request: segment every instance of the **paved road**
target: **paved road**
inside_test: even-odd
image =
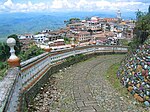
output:
[[[119,62],[123,59],[124,55],[108,55],[106,56],[100,56],[92,58],[84,62],[81,62],[65,69],[64,70],[60,70],[60,72],[53,75],[49,82],[47,83],[45,88],[41,88],[43,92],[39,93],[35,99],[35,103],[34,106],[30,106],[37,112],[144,112],[144,108],[138,107],[129,100],[120,95],[104,77],[108,68],[115,63]]]

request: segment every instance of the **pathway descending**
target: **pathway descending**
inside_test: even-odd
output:
[[[70,67],[66,68],[55,74],[54,73],[52,77],[50,80],[46,85],[46,86],[43,91],[39,93],[35,99],[35,105],[30,107],[32,107],[32,111],[41,112],[144,112],[142,108],[130,103],[117,92],[106,79],[105,80],[104,74],[106,74],[108,68],[112,65],[117,62],[119,62],[123,59],[124,55],[107,55],[105,56],[100,56],[94,57],[86,61],[82,62],[81,62]]]

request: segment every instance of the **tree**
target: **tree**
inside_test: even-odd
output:
[[[70,25],[72,23],[80,22],[80,19],[78,18],[70,18],[69,21]]]
[[[142,17],[144,16],[144,13],[142,12],[138,9],[138,11],[136,13],[136,17],[137,21]]]
[[[135,45],[139,46],[139,44],[143,44],[143,42],[147,39],[148,35],[150,35],[149,31],[150,33],[150,20],[149,22],[150,18],[150,14],[146,13],[148,14],[142,12],[138,10],[138,12],[136,12],[137,16],[136,28],[135,26],[134,31],[134,32],[136,35],[136,37],[134,39]]]
[[[19,56],[21,59],[21,61],[24,61],[31,58],[39,55],[45,52],[40,48],[39,49],[36,45],[32,45],[26,52],[20,52]]]
[[[6,61],[6,60],[10,55],[9,48],[6,43],[0,43],[0,61]]]
[[[148,13],[149,15],[150,13],[150,6],[149,4]]]

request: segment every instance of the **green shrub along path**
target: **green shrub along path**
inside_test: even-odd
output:
[[[59,71],[58,73],[53,74],[49,81],[45,86],[41,88],[41,90],[34,100],[29,106],[28,111],[39,112],[92,112],[146,112],[150,111],[138,105],[136,104],[138,104],[134,99],[130,99],[130,97],[127,93],[126,91],[121,92],[124,88],[119,83],[116,77],[116,72],[119,66],[119,64],[124,57],[126,55],[105,55],[101,56],[97,56],[82,62],[78,63]]]

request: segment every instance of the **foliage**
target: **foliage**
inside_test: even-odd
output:
[[[20,44],[18,37],[17,39],[17,35],[12,35],[7,38],[14,38],[16,40],[16,44],[15,49],[17,53],[16,52],[17,56],[19,54],[20,59],[21,57],[21,61],[24,61],[28,59],[36,56],[44,52],[43,50],[39,48],[35,45],[31,46],[26,52],[22,52],[21,49],[21,42]],[[10,50],[6,43],[1,43],[0,41],[0,79],[2,79],[6,72],[8,68],[8,66],[6,60],[9,58],[10,54]]]
[[[134,34],[137,36],[134,37],[132,42],[128,44],[130,45],[132,49],[135,48],[137,48],[139,45],[144,43],[144,42],[150,34],[150,15],[148,12],[147,14],[142,12],[138,10],[136,13],[137,17],[136,27],[134,29]]]
[[[20,52],[19,56],[22,62],[23,61],[24,61],[31,58],[39,55],[45,52],[40,48],[39,49],[36,45],[32,45],[26,52]]]
[[[6,43],[0,43],[0,61],[4,62],[10,55],[9,50],[9,48]]]
[[[139,38],[135,38],[135,36],[132,41],[127,45],[131,47],[130,48],[129,50],[132,50],[137,49],[140,44],[140,42]]]
[[[136,17],[138,21],[140,18],[144,16],[144,13],[141,11],[139,9],[136,13]]]
[[[7,62],[0,62],[0,81],[5,75],[8,67]]]
[[[66,59],[67,62],[77,62],[78,60],[82,60],[82,61],[86,60],[86,59],[85,55],[81,54],[77,54],[79,55],[71,56],[67,58]]]
[[[9,46],[5,43],[0,43],[0,61],[4,61],[3,62],[7,60],[10,55],[9,49],[10,50]],[[21,49],[21,42],[20,44],[18,37],[17,39],[17,35],[13,34],[13,35],[8,36],[8,38],[14,38],[16,40],[16,44],[15,49],[17,55],[20,53]]]
[[[135,26],[136,30],[138,30],[145,31],[150,30],[150,14],[145,14],[147,15],[140,16],[140,17],[136,23],[136,28]]]
[[[71,18],[68,20],[63,22],[66,24],[70,24],[78,22],[80,22],[80,19],[78,18]]]
[[[129,43],[128,40],[124,39],[121,39],[118,41],[122,44],[120,45],[127,46],[128,46]]]
[[[79,22],[81,20],[78,18],[70,18],[69,21],[72,22],[70,21],[75,21]]]
[[[66,44],[70,44],[70,39],[66,37],[64,37],[64,40]]]

